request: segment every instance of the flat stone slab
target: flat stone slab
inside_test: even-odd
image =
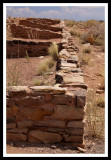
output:
[[[35,87],[31,87],[29,88],[36,92],[40,92],[44,93],[44,92],[52,94],[62,94],[66,92],[67,90],[67,88],[63,88],[51,86],[33,86]]]
[[[69,67],[73,68],[71,67],[76,68],[77,66],[77,64],[73,63],[75,64],[71,63],[61,63],[61,67]]]
[[[68,74],[63,77],[63,82],[66,83],[84,83],[84,77],[82,75],[78,74],[74,73],[76,74]]]

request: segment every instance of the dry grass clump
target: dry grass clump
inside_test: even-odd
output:
[[[75,30],[71,30],[70,33],[72,36],[80,37],[81,35],[81,34],[78,30],[74,29]]]
[[[42,61],[42,62],[38,67],[38,74],[42,75],[46,73],[47,72],[49,72],[50,68],[52,68],[54,65],[54,61],[51,59],[47,60]]]
[[[56,42],[53,42],[51,46],[48,48],[48,51],[49,55],[54,59],[52,60],[56,60],[54,61],[58,60],[59,55],[58,50],[58,44],[57,46]]]
[[[87,100],[86,113],[87,123],[87,127],[89,135],[90,136],[96,138],[104,138],[104,121],[105,123],[104,116],[104,110],[101,114],[101,110],[100,106],[103,107],[104,102],[102,101],[98,101],[96,97],[95,91],[93,90],[89,90],[87,94]]]
[[[85,53],[91,53],[91,48],[87,47],[83,49],[82,52]]]
[[[80,66],[85,65],[90,65],[91,55],[84,53],[83,53],[79,56]]]

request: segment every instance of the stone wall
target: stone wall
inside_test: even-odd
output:
[[[31,39],[47,39],[45,40],[50,39],[62,38],[62,34],[61,33],[57,33],[52,31],[46,30],[41,30],[37,28],[25,27],[21,25],[11,24],[10,27],[12,34],[14,38],[18,38]]]
[[[75,146],[79,146],[84,147],[84,117],[85,111],[86,97],[87,85],[84,84],[84,79],[82,71],[79,67],[78,60],[77,52],[79,51],[78,47],[74,45],[73,39],[70,34],[67,30],[65,26],[64,21],[61,21],[61,27],[63,28],[62,33],[63,38],[61,42],[63,44],[62,47],[63,48],[59,53],[59,59],[57,63],[57,69],[55,77],[57,83],[53,86],[35,86],[31,87],[25,86],[12,86],[7,88],[7,141],[27,141],[33,143],[70,143]]]
[[[7,140],[10,141],[25,141],[41,143],[69,142],[72,143],[82,146],[83,142],[84,124],[83,120],[84,116],[84,111],[85,97],[81,97],[76,94],[76,92],[71,91],[66,88],[46,86],[36,86],[32,87],[22,86],[12,86],[7,89]],[[82,104],[81,102],[82,99]]]
[[[7,58],[11,58],[22,57],[26,56],[26,50],[30,57],[43,56],[48,55],[48,49],[49,47],[52,43],[54,41],[58,44],[59,48],[59,52],[62,48],[62,44],[60,43],[62,36],[62,27],[60,27],[60,21],[58,20],[45,19],[39,18],[41,19],[35,18],[23,18],[25,19],[18,18],[14,18],[16,19],[11,19],[7,20],[7,36],[8,34],[7,40],[7,44],[6,42],[7,48]],[[59,26],[54,26],[52,25],[56,24]]]
[[[21,40],[20,39],[16,40],[7,40],[7,46],[6,50],[7,54],[7,58],[25,57],[26,55],[26,50],[30,58],[31,57],[44,56],[48,55],[48,50],[49,46],[53,43],[50,41],[42,41],[40,42],[29,40],[26,41],[25,39]],[[57,43],[59,50],[59,52],[62,48],[62,43],[57,42],[59,43]]]
[[[38,28],[42,30],[48,30],[56,32],[62,31],[62,28],[58,27],[54,27],[43,23],[43,24],[35,22],[37,21],[32,22],[34,21],[25,20],[21,20],[20,19],[19,24],[27,27],[36,28]]]

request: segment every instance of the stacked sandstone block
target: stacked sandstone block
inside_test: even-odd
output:
[[[84,122],[82,121],[84,117],[84,112],[83,108],[80,107],[81,99],[81,97],[77,98],[76,94],[70,91],[66,88],[46,86],[36,86],[32,87],[22,86],[12,86],[7,89],[7,141],[25,141],[39,143],[57,143],[62,142],[71,143],[78,146],[84,145],[83,144]]]
[[[61,46],[62,44],[60,43],[62,36],[62,32],[61,34],[62,28],[59,26],[60,22],[61,21],[57,20],[37,18],[28,18],[22,19],[16,18],[9,21],[8,19],[7,22],[7,30],[9,30],[10,29],[12,36],[10,39],[8,37],[7,42],[7,58],[25,57],[27,52],[30,57],[43,56],[48,55],[48,49],[50,45],[51,45],[53,41],[57,41],[57,43],[59,47],[59,51],[61,50]],[[57,26],[52,26],[56,24]]]
[[[33,19],[33,18],[31,19],[27,18],[24,20],[18,20],[18,23],[12,23],[10,24],[10,28],[12,32],[13,37],[17,38],[32,39],[49,39],[62,38],[62,34],[60,33],[56,33],[60,31],[61,33],[62,29],[60,27],[50,26],[52,25],[60,23],[61,22],[57,20],[53,20],[49,21],[49,19],[35,19],[37,18]],[[51,22],[48,24],[46,23]]]

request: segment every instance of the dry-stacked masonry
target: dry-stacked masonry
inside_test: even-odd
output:
[[[11,19],[7,21],[7,30],[10,29],[11,38],[7,38],[7,58],[21,57],[25,57],[27,51],[29,57],[39,56],[41,55],[43,56],[48,54],[48,48],[54,40],[55,41],[56,41],[59,47],[59,51],[61,50],[61,46],[62,44],[60,43],[62,36],[62,32],[61,34],[62,29],[59,24],[60,24],[60,20],[43,19],[31,18],[19,19],[21,18],[16,18],[11,20]]]
[[[12,86],[7,88],[7,141],[25,141],[39,143],[70,143],[76,146],[84,146],[84,117],[85,111],[84,111],[86,100],[86,93],[87,87],[84,83],[83,74],[78,64],[78,58],[77,54],[78,48],[74,44],[73,40],[70,34],[66,29],[63,20],[61,23],[62,30],[62,34],[63,38],[61,42],[63,44],[62,47],[63,48],[59,53],[60,56],[58,60],[57,66],[56,77],[55,75],[56,82],[55,86],[35,86],[31,87],[25,86]]]

